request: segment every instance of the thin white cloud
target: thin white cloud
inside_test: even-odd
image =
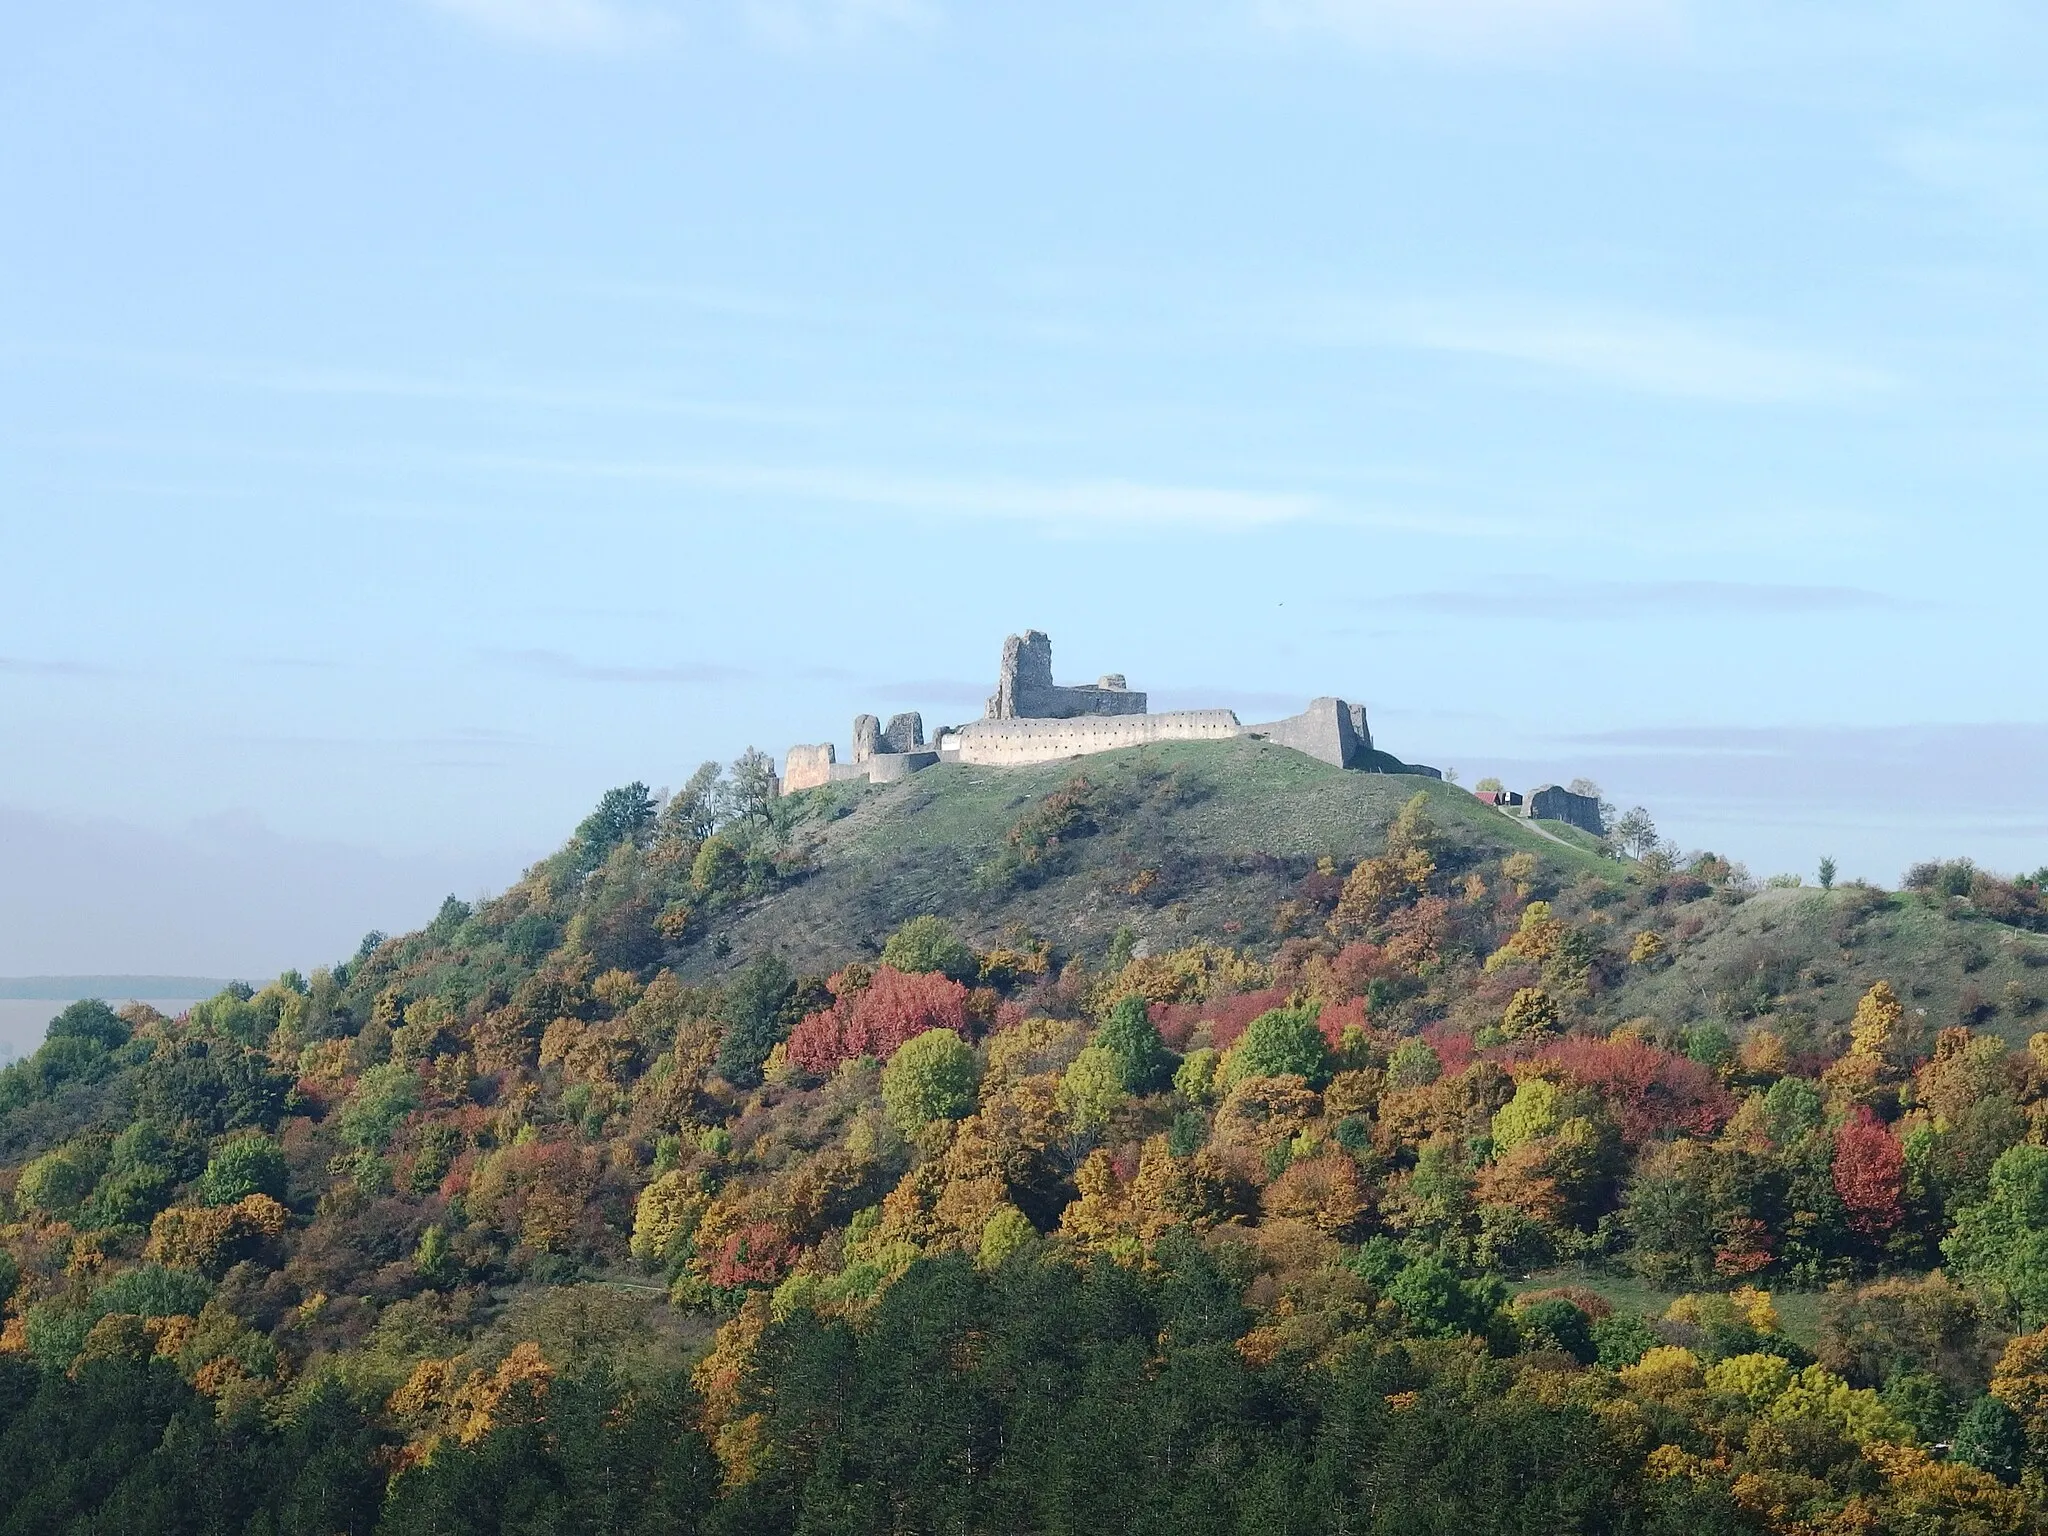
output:
[[[554,50],[593,52],[612,52],[666,39],[676,30],[673,18],[654,11],[623,6],[608,0],[427,0],[433,8],[506,40]]]
[[[634,461],[493,459],[490,467],[573,477],[676,484],[725,493],[776,496],[942,517],[1030,522],[1069,530],[1110,524],[1139,527],[1178,527],[1223,532],[1265,528],[1326,515],[1329,510],[1320,498],[1307,494],[1151,484],[1119,479],[1043,482],[1002,479],[959,480],[836,469],[809,470]]]
[[[1808,402],[1871,395],[1892,388],[1893,381],[1881,372],[1803,350],[1751,341],[1659,317],[1616,314],[1555,314],[1469,311],[1414,314],[1406,318],[1407,341],[1426,349],[1498,358],[1578,374],[1623,388],[1658,394],[1745,404]]]
[[[618,385],[554,384],[474,368],[427,372],[322,364],[296,364],[256,359],[69,346],[0,348],[0,355],[115,367],[142,374],[213,386],[283,395],[496,405],[612,416],[628,414],[804,427],[841,424],[847,419],[843,410],[772,407],[688,397],[626,383]]]
[[[1964,127],[1921,130],[1902,136],[1894,148],[1894,159],[1906,172],[1928,185],[1972,204],[2002,220],[2029,225],[2048,225],[2048,127],[2037,114],[1994,116]]]
[[[878,33],[929,27],[939,19],[938,0],[723,0],[719,3],[628,3],[624,0],[425,0],[436,9],[498,37],[526,45],[571,52],[620,52],[668,42],[683,33],[687,11],[692,35],[737,37],[772,47],[799,49],[856,43]]]
[[[1684,18],[1679,0],[1255,0],[1254,15],[1263,26],[1281,33],[1332,36],[1364,49],[1515,60],[1615,42],[1666,42],[1679,34]]]
[[[1645,618],[1755,619],[1838,615],[1855,612],[1911,612],[1926,607],[1916,600],[1852,586],[1699,580],[1559,582],[1502,579],[1484,587],[1399,594],[1381,600],[1386,606],[1456,616],[1489,616],[1581,622],[1637,622]]]
[[[114,670],[100,665],[65,659],[54,660],[8,656],[0,656],[0,675],[54,678],[86,678],[95,679],[116,676]]]
[[[704,685],[737,681],[753,676],[749,671],[724,664],[690,663],[654,666],[592,662],[558,651],[542,649],[527,649],[490,653],[503,664],[517,670],[574,681],[664,685]]]
[[[928,28],[940,19],[939,6],[931,0],[747,0],[743,10],[748,28],[762,40],[784,47],[805,48],[855,42],[882,31]]]
[[[1488,298],[1387,303],[1328,298],[1292,308],[1276,322],[1293,340],[1339,346],[1405,348],[1494,359],[1574,375],[1611,388],[1657,395],[1741,404],[1843,402],[1880,396],[1897,388],[1899,380],[1878,368],[1680,318],[1609,308],[1584,308]]]

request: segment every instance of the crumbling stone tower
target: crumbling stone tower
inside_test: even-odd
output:
[[[1094,685],[1060,686],[1053,682],[1050,637],[1042,631],[1030,630],[1007,638],[1004,645],[997,693],[987,701],[985,719],[1059,719],[1093,715],[1131,715],[1147,713],[1147,694],[1128,689],[1123,674],[1107,674]]]

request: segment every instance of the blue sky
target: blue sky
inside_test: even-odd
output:
[[[0,80],[0,971],[265,971],[344,954],[363,929],[421,922],[444,893],[502,886],[614,782],[678,783],[700,759],[846,734],[852,713],[921,707],[929,724],[977,714],[1006,631],[1047,628],[1063,679],[1121,670],[1158,702],[1280,714],[1321,691],[1364,699],[1390,750],[1521,784],[1588,773],[1686,845],[1722,848],[1764,874],[1818,859],[1889,882],[1911,858],[1965,852],[2006,870],[2048,863],[2048,819],[2034,782],[2048,737],[2038,653],[2048,293],[2048,21],[2038,7],[1973,3],[1748,5],[1662,0],[1198,0],[1125,6],[885,0],[424,0],[163,6],[82,1],[12,15]]]

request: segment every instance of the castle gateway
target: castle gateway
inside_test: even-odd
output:
[[[1026,765],[1157,742],[1247,737],[1273,741],[1339,767],[1436,775],[1435,770],[1403,764],[1373,748],[1364,707],[1333,697],[1317,697],[1299,716],[1247,727],[1229,708],[1150,713],[1146,693],[1130,689],[1121,674],[1104,675],[1094,684],[1060,685],[1053,681],[1050,638],[1042,631],[1030,630],[1005,640],[997,686],[980,720],[939,729],[927,745],[920,716],[913,712],[893,716],[885,728],[873,714],[857,716],[853,731],[853,761],[840,764],[832,743],[791,747],[781,782],[786,794],[849,778],[888,783],[938,762],[1008,766]]]

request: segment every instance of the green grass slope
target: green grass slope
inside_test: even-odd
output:
[[[1960,901],[1854,886],[1828,891],[1811,888],[1767,889],[1733,905],[1719,899],[1692,902],[1670,916],[1671,961],[1661,968],[1634,968],[1602,1010],[1621,1017],[1648,1015],[1676,1025],[1708,1017],[1736,1023],[1766,1015],[1825,1024],[1853,1015],[1857,998],[1876,980],[1890,980],[1925,1030],[1963,1023],[1990,1030],[2019,1045],[2048,1022],[2041,1009],[2048,990],[2048,937],[1990,920]]]
[[[1124,926],[1157,949],[1205,938],[1255,945],[1269,939],[1275,905],[1324,857],[1341,872],[1383,846],[1387,828],[1409,798],[1421,792],[1452,845],[1480,858],[1529,849],[1569,877],[1617,868],[1577,839],[1495,812],[1461,789],[1423,776],[1348,772],[1267,742],[1234,740],[1149,746],[1030,767],[940,765],[890,786],[841,785],[808,792],[799,836],[812,838],[811,869],[802,880],[725,918],[685,964],[697,972],[718,968],[720,959],[772,948],[798,967],[830,965],[852,951],[873,952],[903,919],[925,913],[944,914],[976,942],[991,942],[1013,923],[1050,938],[1070,953],[1099,953]],[[1006,880],[995,871],[1018,824],[1077,778],[1087,780],[1091,830],[1061,840],[1037,869]]]

